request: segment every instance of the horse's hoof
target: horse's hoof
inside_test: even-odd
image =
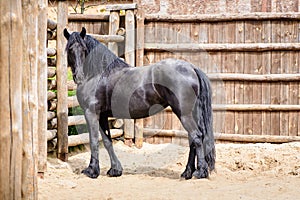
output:
[[[209,175],[208,170],[209,169],[200,168],[202,169],[198,169],[191,175],[198,179],[208,178]]]
[[[122,175],[122,170],[121,170],[110,168],[107,173],[107,176],[112,177],[118,177]]]
[[[93,168],[89,166],[90,167],[85,168],[87,169],[82,170],[82,173],[89,177],[94,179],[98,177],[100,173],[100,169],[99,168],[97,169],[93,169]]]
[[[191,167],[187,167],[183,173],[181,174],[181,178],[183,178],[187,180],[192,178],[193,174],[193,173],[195,170],[196,169],[191,169]]]

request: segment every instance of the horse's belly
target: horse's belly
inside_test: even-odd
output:
[[[141,87],[137,87],[135,90],[128,93],[125,88],[117,94],[112,94],[112,99],[111,108],[113,116],[119,118],[129,118],[133,119],[144,118],[152,115],[164,109],[167,105],[166,101],[163,99],[156,93],[151,84],[147,85],[147,84]]]

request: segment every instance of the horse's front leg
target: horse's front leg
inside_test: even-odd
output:
[[[100,125],[100,131],[103,141],[104,146],[108,152],[110,158],[111,164],[111,168],[108,170],[107,175],[111,177],[117,177],[122,175],[123,168],[122,167],[120,162],[115,153],[113,148],[112,141],[109,129],[108,121],[108,117],[106,115],[102,114],[100,114],[100,121],[99,119]],[[105,131],[107,131],[107,135],[106,133]]]
[[[88,167],[82,171],[82,173],[91,178],[96,178],[98,177],[100,173],[99,160],[99,118],[97,114],[89,109],[85,110],[85,119],[86,119],[89,132],[90,145],[91,153],[91,157],[90,162]]]

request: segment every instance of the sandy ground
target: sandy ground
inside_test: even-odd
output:
[[[116,142],[114,146],[116,152],[119,157],[124,169],[123,176],[116,178],[110,178],[105,175],[110,166],[108,155],[103,147],[100,148],[101,175],[96,179],[89,179],[79,172],[89,164],[90,152],[79,153],[70,157],[68,163],[64,163],[53,158],[48,158],[48,170],[45,175],[44,179],[39,179],[39,199],[118,199],[231,199],[300,199],[300,143],[293,143],[276,145],[274,144],[217,144],[217,172],[212,174],[209,179],[201,180],[194,179],[188,180],[183,180],[178,177],[184,169],[188,155],[188,148],[172,144],[165,144],[155,145],[144,143],[143,149],[131,148],[126,146],[121,142]]]

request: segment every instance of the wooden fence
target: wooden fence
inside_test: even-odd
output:
[[[170,16],[146,15],[144,21],[145,36],[144,51],[144,64],[153,63],[168,57],[173,57],[186,60],[198,66],[207,73],[212,82],[213,90],[214,130],[218,139],[229,138],[220,134],[228,134],[242,141],[243,136],[254,135],[283,136],[298,136],[300,127],[299,115],[300,111],[299,100],[299,52],[300,48],[299,37],[299,13],[249,13],[247,14],[221,14],[188,16],[184,15]],[[172,130],[184,130],[174,115],[168,111],[144,120],[144,127],[151,129],[161,129],[163,133]],[[158,142],[170,141],[176,138],[166,137],[151,137],[146,140],[150,142]]]
[[[1,165],[0,176],[0,199],[37,199],[37,182],[38,172],[44,172],[47,160],[46,143],[45,134],[47,126],[46,115],[46,99],[47,95],[46,82],[47,67],[46,58],[46,45],[47,1],[42,0],[36,1],[12,1],[0,1],[1,13],[0,44],[1,48],[0,59],[1,66],[0,71],[1,76],[0,81],[0,111],[1,115],[0,126],[1,135],[0,150],[0,161]]]
[[[249,141],[248,135],[260,141],[261,136],[270,142],[274,141],[278,142],[277,136],[284,136],[282,142],[286,141],[286,136],[293,140],[298,140],[297,136],[300,128],[299,84],[300,80],[299,59],[300,44],[299,39],[299,13],[263,13],[229,14],[174,15],[144,14],[143,10],[136,10],[135,15],[135,34],[136,40],[135,62],[126,57],[125,49],[126,43],[117,45],[112,44],[108,46],[117,54],[124,57],[126,61],[133,65],[140,66],[153,63],[165,58],[173,57],[186,60],[198,66],[207,73],[212,82],[213,90],[214,128],[217,140]],[[184,137],[170,136],[168,132],[184,131],[179,121],[169,108],[155,116],[140,120],[125,122],[125,134],[130,142],[133,138],[138,147],[143,141],[154,143],[171,142],[186,145],[188,140]],[[96,34],[115,34],[119,27],[123,27],[127,30],[125,16],[119,16],[120,4],[110,11],[110,15],[100,16],[86,15],[82,16],[76,15],[69,15],[69,27],[75,30],[80,30],[82,26],[86,27],[88,32]]]

